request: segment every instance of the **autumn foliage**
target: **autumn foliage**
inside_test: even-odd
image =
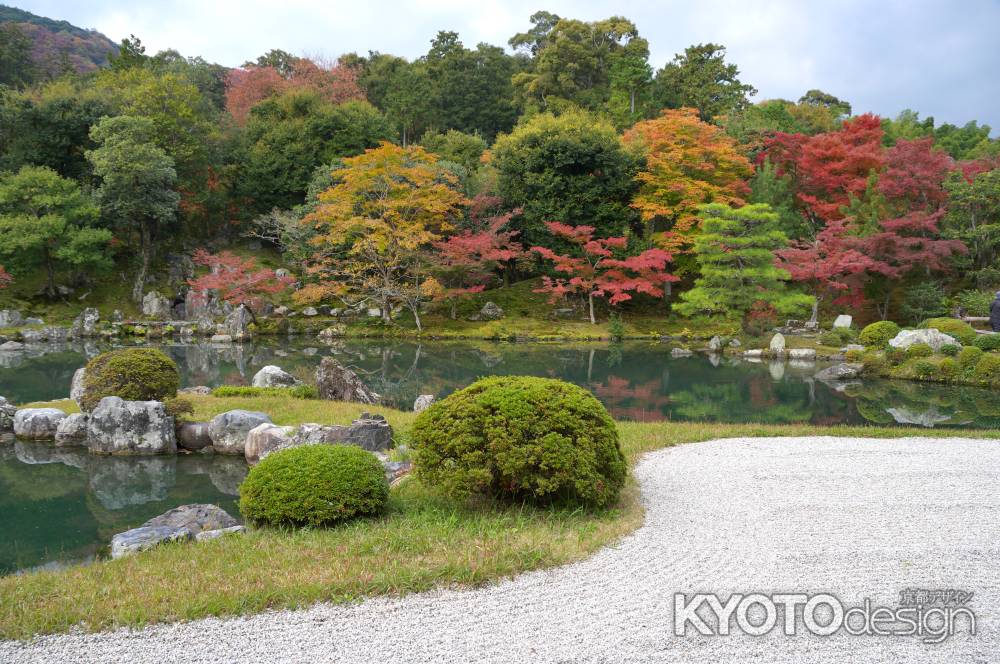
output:
[[[354,69],[340,65],[324,68],[308,59],[302,58],[295,60],[288,75],[284,76],[273,66],[250,66],[231,70],[226,83],[226,108],[239,125],[245,123],[253,106],[269,97],[291,91],[309,90],[316,93],[324,100],[337,104],[352,100],[364,100],[364,94],[357,82],[357,73]]]
[[[216,254],[212,254],[203,249],[198,249],[193,255],[194,264],[209,268],[209,272],[202,276],[188,280],[188,284],[198,297],[204,297],[208,291],[216,291],[221,299],[233,305],[245,305],[252,310],[257,310],[268,296],[278,294],[291,288],[295,280],[289,276],[278,276],[274,270],[259,267],[254,258],[244,258],[227,251]]]
[[[0,265],[0,289],[5,288],[13,281],[13,277],[8,273],[7,273],[2,265]]]
[[[625,144],[644,150],[646,158],[645,168],[636,176],[641,186],[631,203],[651,228],[661,224],[666,228],[657,238],[657,244],[666,250],[675,252],[689,249],[698,230],[698,205],[718,203],[734,206],[742,205],[749,190],[745,181],[752,174],[752,164],[739,150],[736,142],[717,126],[701,121],[696,110],[685,108],[674,110],[666,110],[657,118],[638,123],[623,134]]]
[[[553,270],[569,277],[565,278],[543,276],[543,286],[535,291],[549,293],[554,300],[575,293],[587,297],[591,324],[596,322],[594,311],[594,297],[606,298],[612,306],[630,300],[633,292],[663,298],[665,283],[677,281],[677,277],[665,271],[673,256],[661,249],[649,249],[637,255],[615,259],[615,252],[623,252],[627,244],[626,237],[593,238],[594,228],[589,226],[572,226],[557,222],[547,222],[546,226],[552,234],[575,246],[576,250],[571,254],[561,255],[548,248],[536,246],[531,251],[553,262]]]

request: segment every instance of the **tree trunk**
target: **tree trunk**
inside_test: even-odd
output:
[[[413,314],[418,333],[422,332],[422,326],[420,317],[419,312],[419,303],[409,306]]]
[[[594,300],[593,293],[588,293],[588,298],[589,316],[591,324],[596,324],[594,309]]]
[[[140,226],[140,266],[133,286],[132,295],[132,299],[137,303],[142,303],[145,280],[148,273],[151,257],[152,245],[148,223],[144,221]]]
[[[634,89],[630,93],[630,113],[633,114],[635,113],[635,96],[636,94]]]
[[[47,249],[45,252],[45,261],[47,273],[47,293],[49,297],[55,297],[56,291],[54,280],[54,267],[50,256]]]
[[[812,311],[811,316],[809,322],[814,323],[818,322],[818,316],[819,298],[815,298],[812,307]]]

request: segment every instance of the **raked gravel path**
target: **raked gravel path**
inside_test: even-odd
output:
[[[681,446],[649,454],[636,468],[647,513],[646,523],[635,534],[581,562],[548,571],[534,572],[479,590],[430,592],[397,599],[374,599],[354,605],[319,605],[308,610],[272,612],[246,618],[209,620],[130,631],[45,637],[30,644],[0,643],[0,662],[364,662],[865,662],[1000,662],[1000,442],[952,439],[878,439],[814,438],[730,439]],[[909,587],[971,590],[979,623],[977,636],[958,635],[937,646],[909,637],[783,635],[780,627],[766,637],[672,635],[674,592],[831,592],[852,606],[866,599],[895,607],[899,590]]]

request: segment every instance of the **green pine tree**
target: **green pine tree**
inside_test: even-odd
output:
[[[709,315],[743,319],[752,308],[761,303],[772,306],[777,313],[789,316],[807,312],[812,305],[813,297],[787,290],[788,273],[775,265],[775,252],[787,246],[789,240],[778,227],[780,220],[767,204],[756,204],[734,209],[722,204],[712,204],[701,207],[701,234],[695,239],[694,250],[700,273],[693,289],[682,294],[682,302],[674,308],[684,316]]]

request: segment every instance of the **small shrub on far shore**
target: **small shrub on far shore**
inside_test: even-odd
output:
[[[979,349],[988,352],[1000,351],[1000,333],[994,333],[996,334],[978,335],[974,342],[974,346]]]
[[[940,353],[948,357],[954,357],[958,355],[961,350],[961,346],[954,344],[943,344],[940,349]]]
[[[914,343],[905,350],[907,358],[921,358],[928,357],[934,354],[933,348],[929,345],[924,343]]]
[[[859,336],[859,342],[866,346],[879,348],[883,347],[902,330],[895,322],[889,321],[880,321],[867,325],[861,332]]]
[[[1000,355],[992,354],[984,354],[976,365],[974,372],[975,377],[980,380],[992,383],[1000,382]]]
[[[945,357],[938,365],[937,370],[942,379],[948,380],[952,379],[959,374],[959,367],[955,359],[951,357]]]
[[[932,361],[925,359],[918,359],[912,363],[911,367],[915,376],[924,379],[930,378],[936,375],[938,370],[938,365]]]
[[[968,346],[963,348],[959,354],[958,359],[959,365],[965,369],[970,369],[976,366],[984,353],[980,348],[972,346]]]
[[[240,511],[247,520],[254,523],[275,526],[329,526],[360,516],[377,515],[384,510],[388,500],[389,489],[382,465],[374,454],[352,445],[305,445],[271,453],[252,469],[240,488]]]
[[[820,335],[820,343],[825,346],[838,347],[852,342],[856,339],[856,334],[854,330],[850,328],[834,328],[825,332]]]

